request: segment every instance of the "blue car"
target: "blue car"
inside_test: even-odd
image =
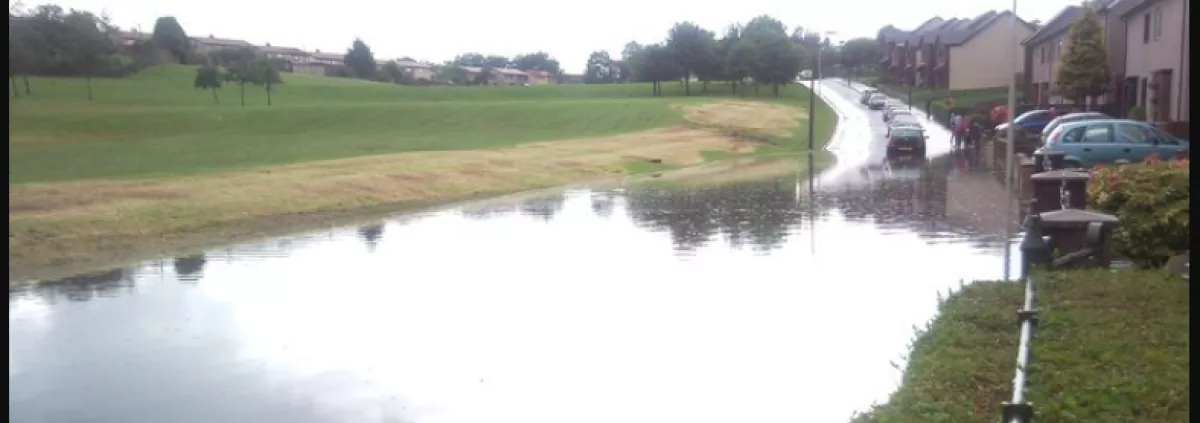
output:
[[[1031,133],[1041,133],[1043,128],[1052,120],[1056,117],[1054,113],[1049,110],[1038,109],[1029,111],[1014,118],[1013,123],[1016,128],[1023,129]],[[1003,123],[995,127],[996,132],[1002,132],[1007,130],[1008,123]]]
[[[1041,148],[1046,151],[1060,151],[1066,153],[1065,161],[1068,167],[1090,167],[1098,163],[1112,163],[1123,160],[1131,162],[1142,161],[1155,152],[1161,158],[1166,159],[1190,149],[1189,141],[1177,138],[1154,126],[1144,122],[1120,119],[1104,119],[1071,122],[1060,125],[1047,136]]]

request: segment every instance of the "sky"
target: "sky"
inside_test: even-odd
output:
[[[668,29],[676,22],[689,20],[720,34],[728,26],[766,13],[782,21],[790,30],[796,26],[834,32],[832,40],[874,36],[880,27],[890,24],[902,29],[911,29],[931,17],[972,17],[989,10],[1009,10],[1012,0],[817,0],[813,1],[741,0],[729,4],[692,2],[677,0],[611,0],[590,8],[588,3],[541,0],[502,2],[487,0],[461,0],[449,2],[343,0],[332,3],[285,2],[254,0],[211,0],[205,1],[161,0],[62,0],[56,3],[64,8],[76,8],[104,14],[124,30],[140,26],[143,31],[151,31],[158,16],[175,16],[189,35],[241,39],[254,43],[326,51],[346,51],[356,36],[365,40],[379,60],[406,57],[440,63],[466,51],[509,56],[543,50],[558,59],[566,72],[580,74],[591,51],[606,50],[617,58],[626,42],[654,43],[664,40]],[[1067,0],[1025,0],[1017,5],[1018,15],[1027,20],[1048,21],[1065,6],[1079,2]],[[25,0],[25,7],[34,6],[42,2]]]

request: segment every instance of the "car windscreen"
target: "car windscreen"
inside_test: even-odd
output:
[[[1043,115],[1050,113],[1045,110],[1033,110],[1020,115],[1014,119],[1014,123],[1022,123],[1026,121],[1037,117]]]
[[[872,94],[870,98],[871,101],[883,101],[887,98],[886,97],[880,94]]]
[[[922,132],[914,129],[906,128],[898,128],[893,131],[892,138],[899,140],[923,140],[924,137]]]

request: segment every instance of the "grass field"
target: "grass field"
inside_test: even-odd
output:
[[[1178,276],[1155,270],[1102,270],[1050,273],[1040,277],[1035,302],[1040,319],[1035,333],[1026,399],[1035,405],[1035,422],[1130,422],[1161,423],[1189,421],[1190,323],[1189,285]],[[888,403],[852,421],[856,423],[971,423],[1000,421],[1001,403],[1011,399],[1019,333],[1015,312],[1023,302],[1023,284],[978,281],[951,295],[941,306],[938,318],[916,338],[901,386]]]
[[[84,80],[59,78],[31,78],[33,94],[10,97],[10,281],[14,276],[97,266],[262,234],[268,228],[324,223],[332,216],[368,210],[380,211],[559,185],[576,181],[689,166],[715,160],[795,154],[806,143],[808,90],[787,86],[780,101],[768,98],[731,97],[727,86],[713,85],[708,95],[683,97],[681,84],[665,83],[666,97],[652,97],[647,84],[508,87],[409,87],[345,79],[291,75],[273,93],[271,107],[262,88],[246,86],[246,107],[241,106],[238,86],[225,86],[216,105],[210,93],[191,88],[192,68],[164,65],[124,79],[93,80],[94,101],[87,101]],[[819,145],[831,135],[836,117],[819,101],[816,124]]]

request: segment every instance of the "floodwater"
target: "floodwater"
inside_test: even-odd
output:
[[[147,262],[102,273],[10,288],[10,422],[362,422],[662,423],[667,422],[841,422],[895,390],[913,329],[935,315],[938,297],[964,280],[997,279],[1003,274],[1004,223],[995,201],[1001,191],[993,176],[972,172],[966,160],[950,155],[908,165],[876,163],[880,128],[844,85],[826,82],[822,89],[844,116],[835,150],[846,158],[827,173],[811,179],[804,175],[702,188],[637,185],[600,189],[574,189],[550,195],[403,216],[359,228],[337,228],[214,250],[199,255]],[[944,153],[949,144],[943,134],[933,134],[930,154]]]

